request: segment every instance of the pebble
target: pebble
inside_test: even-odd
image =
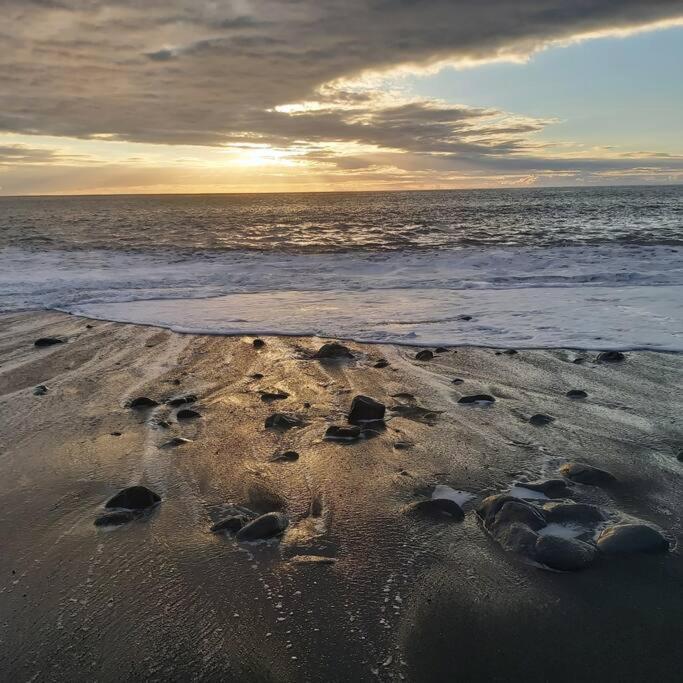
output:
[[[292,462],[298,460],[300,456],[298,452],[292,450],[288,450],[281,453],[276,454],[269,460],[272,462],[284,461],[288,462]]]
[[[613,483],[617,480],[613,475],[606,471],[583,463],[570,462],[563,465],[560,469],[561,474],[568,479],[582,484],[599,486]]]
[[[202,417],[200,413],[192,409],[185,408],[180,410],[176,414],[176,419],[181,420],[190,419],[194,419]]]
[[[291,428],[300,427],[304,425],[304,422],[298,417],[294,415],[290,415],[283,413],[275,413],[266,418],[265,423],[265,428],[273,428],[283,430],[287,430]]]
[[[568,398],[575,399],[585,399],[589,395],[585,391],[577,389],[572,389],[567,392],[566,395]]]
[[[43,337],[34,341],[34,346],[39,348],[43,348],[55,345],[64,343],[64,340],[56,337]]]
[[[632,523],[634,524],[624,524],[608,527],[599,536],[597,542],[598,548],[603,552],[610,554],[655,553],[669,551],[670,543],[660,531],[648,525]]]
[[[330,440],[349,441],[356,440],[360,437],[361,431],[359,426],[342,426],[332,425],[327,428],[324,437],[325,440]]]
[[[106,509],[119,508],[130,510],[143,510],[148,509],[158,504],[161,500],[160,496],[146,487],[139,485],[125,488],[108,500],[105,505]]]
[[[168,405],[172,407],[178,407],[185,404],[197,402],[198,398],[195,394],[186,394],[167,399],[165,402]]]
[[[367,396],[359,395],[353,398],[349,415],[347,420],[352,424],[362,424],[362,423],[379,421],[383,420],[386,410],[385,405]]]
[[[419,361],[426,361],[433,360],[434,356],[433,352],[427,349],[416,352],[415,359]]]
[[[269,512],[258,517],[248,523],[238,531],[236,536],[239,541],[252,541],[270,538],[280,534],[286,529],[289,523],[288,519],[284,514],[277,512]]]
[[[48,391],[48,387],[45,385],[37,385],[33,390],[33,394],[37,396],[45,395]]]
[[[625,354],[619,351],[606,351],[601,353],[597,357],[597,361],[601,363],[616,363],[623,362],[626,358]]]
[[[385,359],[381,359],[376,362],[375,362],[373,367],[379,369],[385,368],[389,366],[389,362]]]
[[[134,409],[143,409],[152,408],[158,406],[159,404],[158,402],[150,398],[142,396],[131,400],[127,403],[127,407]]]
[[[345,346],[337,342],[332,342],[322,345],[313,357],[316,359],[337,359],[352,358],[354,357],[350,350]]]
[[[410,513],[414,511],[437,517],[447,516],[457,521],[462,521],[464,518],[464,513],[461,507],[454,501],[447,498],[438,498],[434,499],[429,499],[418,501],[409,505],[407,509]]]
[[[529,423],[534,426],[545,426],[555,421],[554,417],[544,414],[533,414],[529,419]]]
[[[252,344],[255,349],[259,349],[264,347],[266,345],[264,340],[258,338],[253,340]]]

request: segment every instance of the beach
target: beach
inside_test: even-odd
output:
[[[652,351],[624,351],[624,358],[598,360],[598,351],[473,347],[434,349],[430,359],[416,360],[420,347],[362,344],[341,339],[180,334],[155,327],[112,323],[56,312],[5,312],[0,318],[0,669],[7,680],[679,681],[681,658],[680,615],[683,613],[680,494],[683,492],[683,355]],[[561,570],[520,549],[482,514],[480,504],[490,496],[510,493],[544,520],[533,530],[537,538],[555,531],[592,546],[584,567]],[[278,512],[288,521],[283,533],[259,542],[242,542],[232,532],[212,533],[211,527],[237,508],[250,515]],[[124,524],[95,526],[107,501],[126,486],[146,485],[162,500],[149,511]],[[667,541],[655,552],[606,552],[599,541],[606,529],[625,524],[647,524]],[[360,438],[345,441],[324,439],[330,425],[346,426],[353,398],[366,395],[387,407],[383,425],[361,426]],[[585,484],[566,469],[566,464],[589,465],[610,476],[598,483]],[[343,342],[352,357],[321,359],[315,356],[325,342]],[[434,514],[434,499],[452,500],[464,515]],[[560,519],[555,504],[584,505],[571,508],[568,521]],[[271,428],[265,422],[276,413],[294,420]],[[595,518],[571,518],[572,510],[595,513]],[[60,343],[35,347],[36,339],[56,338]],[[463,403],[461,399],[478,395],[495,399]],[[149,406],[131,407],[135,399],[149,398]]]

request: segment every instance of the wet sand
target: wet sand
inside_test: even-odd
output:
[[[0,670],[4,680],[455,681],[678,681],[682,665],[683,561],[680,552],[683,430],[683,355],[631,351],[623,363],[597,363],[595,352],[524,350],[512,356],[492,349],[460,348],[417,362],[416,349],[348,343],[355,359],[331,362],[311,359],[322,339],[266,337],[263,348],[254,349],[253,338],[180,335],[159,329],[94,321],[55,313],[0,316]],[[568,460],[607,469],[617,480],[611,487],[571,485],[572,499],[657,526],[673,544],[668,553],[602,556],[580,572],[549,571],[498,544],[484,528],[474,509],[488,495],[506,492],[519,481],[555,478]],[[281,538],[252,545],[208,530],[231,506],[286,513],[291,523]],[[344,425],[353,396],[368,395],[390,407],[384,433],[348,444],[321,439],[330,424]],[[150,514],[117,528],[93,526],[106,501],[121,488],[144,483],[163,499]],[[471,494],[462,522],[408,512],[410,504],[428,498],[438,483]],[[192,392],[199,418],[179,421],[165,398]],[[275,412],[296,413],[306,424],[284,431],[264,428],[264,421]],[[459,404],[461,396],[490,393],[497,400],[490,406]],[[125,403],[142,395],[161,403],[147,410],[131,410]],[[66,343],[36,349],[35,338],[58,335]],[[556,418],[548,425],[535,427],[528,418],[540,412]],[[303,554],[335,559],[328,564],[298,562]],[[274,453],[298,451],[298,460],[270,461]],[[571,388],[587,391],[587,398],[574,401],[565,395]],[[264,401],[263,391],[288,393],[288,398]],[[164,448],[176,436],[190,441]]]

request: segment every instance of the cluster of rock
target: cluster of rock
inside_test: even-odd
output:
[[[371,436],[380,432],[385,428],[384,418],[386,411],[385,405],[368,396],[359,395],[353,398],[348,418],[348,425],[332,425],[327,428],[324,436],[324,440],[341,441],[353,441],[363,437]]]

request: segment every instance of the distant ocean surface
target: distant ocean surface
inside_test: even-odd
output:
[[[99,318],[158,325],[181,331],[227,334],[302,334],[427,346],[470,344],[501,347],[542,347],[683,349],[683,186],[660,187],[290,194],[50,197],[0,198],[0,311],[55,309]]]

